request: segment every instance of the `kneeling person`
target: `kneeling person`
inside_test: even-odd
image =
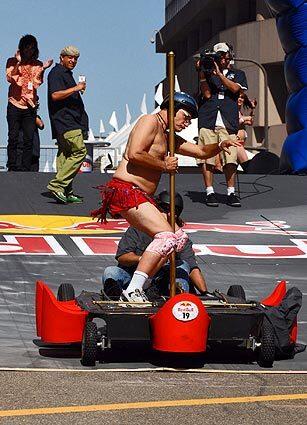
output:
[[[119,243],[116,255],[118,266],[110,266],[105,269],[102,279],[104,292],[112,298],[118,299],[123,291],[127,288],[136,269],[143,253],[154,238],[130,226]],[[189,292],[189,281],[195,286],[198,291],[202,293],[207,291],[206,282],[198,266],[192,246],[192,242],[189,238],[186,244],[181,252],[176,253],[176,282],[177,290],[181,292]],[[147,280],[146,285],[148,288],[145,292],[150,300],[152,296],[169,295],[169,271],[170,265],[167,263],[156,272],[152,279]],[[157,198],[157,204],[161,212],[166,214],[169,222],[170,219],[169,213],[170,207],[170,194],[166,191],[162,191]],[[183,207],[183,200],[180,194],[176,192],[175,199],[175,206],[176,222],[178,229],[182,227],[183,223],[180,217]]]

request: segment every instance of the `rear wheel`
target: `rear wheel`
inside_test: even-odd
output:
[[[57,300],[60,301],[70,301],[75,299],[75,293],[74,289],[72,285],[68,283],[64,283],[59,286],[57,294]]]
[[[274,329],[272,325],[266,317],[265,317],[263,321],[261,332],[261,345],[259,350],[258,359],[258,364],[263,367],[272,367],[275,357],[275,346]]]
[[[98,343],[97,327],[96,323],[92,322],[86,322],[83,334],[81,352],[81,361],[82,365],[87,366],[94,366],[96,361],[97,351],[97,341]]]
[[[227,293],[230,297],[240,298],[241,299],[246,300],[246,295],[244,289],[241,285],[231,285],[228,290]]]

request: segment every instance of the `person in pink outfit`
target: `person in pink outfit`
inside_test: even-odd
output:
[[[33,146],[33,138],[36,127],[36,110],[38,98],[37,95],[37,89],[43,82],[43,75],[45,70],[52,65],[53,61],[50,59],[43,63],[38,59],[39,53],[37,40],[34,36],[29,34],[22,37],[19,42],[18,49],[14,57],[8,58],[6,66],[6,79],[10,83],[8,97],[7,117],[8,127],[7,165],[8,171],[30,171],[31,167]],[[17,155],[18,139],[20,130],[23,130],[23,149],[21,166],[17,166]]]

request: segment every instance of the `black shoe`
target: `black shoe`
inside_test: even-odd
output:
[[[218,207],[218,205],[219,205],[214,193],[210,193],[210,194],[206,196],[206,201],[205,201],[207,206],[214,207]]]
[[[227,205],[234,207],[241,207],[241,205],[240,201],[237,196],[233,193],[231,193],[231,194],[227,196]]]

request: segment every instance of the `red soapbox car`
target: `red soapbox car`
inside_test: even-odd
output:
[[[81,344],[81,363],[85,366],[94,366],[97,359],[103,358],[104,352],[110,349],[114,341],[150,341],[152,349],[164,353],[202,353],[213,344],[233,344],[242,348],[254,351],[258,364],[265,367],[271,367],[275,359],[275,340],[274,327],[266,315],[265,310],[280,305],[287,292],[285,281],[279,282],[269,297],[258,302],[246,300],[244,289],[239,285],[231,285],[226,295],[216,291],[214,296],[209,297],[183,293],[168,299],[163,297],[159,302],[150,302],[141,308],[136,305],[105,299],[101,294],[83,291],[77,298],[71,284],[61,284],[56,297],[46,283],[38,281],[36,285],[36,329],[40,347],[48,347]],[[289,331],[289,342],[295,345],[297,334],[297,323],[295,319]]]

